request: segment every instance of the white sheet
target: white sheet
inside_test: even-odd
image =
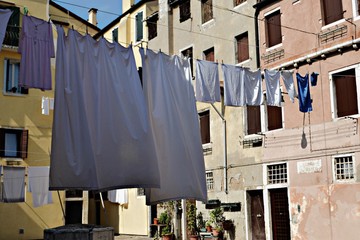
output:
[[[266,87],[266,104],[272,106],[276,106],[280,107],[281,105],[281,99],[280,80],[280,72],[276,70],[267,70],[267,68],[264,72]]]
[[[260,69],[253,71],[249,69],[245,68],[244,76],[245,86],[246,105],[258,106],[262,104],[263,103],[262,82],[261,73]]]
[[[128,190],[126,189],[116,189],[118,190],[114,190],[108,191],[108,199],[110,202],[117,203],[121,205],[129,203],[128,202]]]
[[[245,96],[244,73],[244,68],[239,67],[232,65],[222,64],[222,69],[224,77],[224,105],[229,106],[245,106]]]
[[[220,94],[220,85],[218,69],[218,64],[214,62],[207,61],[201,60],[197,60],[196,63],[196,100],[202,102],[207,102],[212,103],[221,101]]]
[[[283,80],[283,81],[288,93],[289,97],[292,102],[294,102],[294,98],[298,96],[297,95],[294,85],[293,75],[293,71],[283,71],[281,72],[281,76]]]
[[[49,190],[49,167],[47,166],[42,166],[40,167],[30,167],[28,168],[29,190],[32,194],[33,202],[33,206],[35,207],[39,207],[48,204],[52,203],[52,194]]]
[[[177,56],[168,56],[162,53],[157,54],[148,49],[145,56],[144,49],[139,49],[142,56],[143,76],[144,89],[150,116],[149,116],[156,141],[156,151],[158,156],[161,181],[161,185],[160,189],[146,189],[146,204],[154,204],[164,201],[182,199],[195,199],[201,201],[206,201],[207,195],[204,160],[200,135],[200,129],[193,88],[191,84],[191,72],[189,62]]]
[[[25,167],[16,167],[4,166],[3,169],[3,201],[8,203],[23,202],[25,201]]]
[[[159,172],[156,154],[149,124],[146,105],[134,59],[132,48],[125,48],[116,43],[110,43],[103,39],[96,41],[89,35],[83,36],[73,30],[69,30],[67,38],[62,27],[57,27],[58,35],[56,69],[55,109],[54,114],[50,176],[50,189],[54,190],[71,189],[94,190],[108,190],[126,188],[137,188],[156,187],[160,186]]]

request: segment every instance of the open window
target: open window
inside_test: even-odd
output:
[[[204,58],[205,60],[214,62],[215,61],[214,48],[213,46],[212,48],[208,49],[203,52],[204,56]]]
[[[17,6],[12,6],[0,5],[0,9],[9,9],[13,12],[8,22],[6,29],[5,36],[3,41],[3,45],[13,47],[17,47],[19,46],[20,32],[20,10]]]
[[[4,93],[11,94],[28,94],[28,89],[27,89],[23,87],[19,86],[20,64],[20,60],[9,59],[5,59],[4,62]]]
[[[22,129],[0,128],[0,157],[9,158],[23,158],[21,159],[27,158],[28,138],[28,130]]]
[[[183,22],[191,18],[191,1],[189,0],[185,0],[180,4],[179,8],[180,14],[180,19],[179,17],[180,22]]]
[[[156,13],[148,17],[147,22],[146,20],[148,32],[148,40],[150,40],[156,37],[157,37],[157,26],[158,18],[158,14],[156,11]]]

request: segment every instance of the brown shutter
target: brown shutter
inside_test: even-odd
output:
[[[5,130],[2,128],[0,128],[0,157],[4,157],[5,155]]]
[[[202,144],[210,143],[210,124],[209,113],[210,112],[206,111],[199,114],[200,116],[200,124],[201,134]]]
[[[248,38],[248,34],[247,32],[241,35],[237,38],[237,58],[238,62],[241,62],[246,60],[249,59],[249,53]]]
[[[247,106],[247,122],[248,134],[255,134],[259,132],[261,132],[261,127],[260,110],[260,106]]]
[[[358,114],[357,94],[356,87],[356,82],[355,71],[356,70],[352,69],[333,75],[333,78],[336,90],[336,99],[337,113],[337,117],[349,116],[350,115]]]
[[[324,16],[323,16],[325,24],[326,25],[341,19],[343,18],[343,11],[342,4],[342,0],[323,0],[323,10]]]
[[[268,124],[268,130],[271,131],[269,130],[281,129],[282,127],[282,111],[281,107],[271,106],[267,106]]]
[[[360,15],[360,0],[358,0],[357,3],[358,9],[357,7],[358,15]]]
[[[275,45],[279,44],[282,42],[281,23],[281,18],[280,11],[277,11],[267,16],[266,17],[266,25],[267,43],[267,47],[271,47]]]
[[[28,144],[28,130],[23,130],[21,133],[20,143],[20,147],[19,152],[20,150],[20,157],[24,159],[25,158],[27,158]]]
[[[212,0],[202,0],[202,23],[204,23],[212,19],[213,19],[212,2]]]

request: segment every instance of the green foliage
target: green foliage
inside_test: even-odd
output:
[[[161,236],[165,235],[172,234],[171,227],[171,225],[166,225],[168,226],[163,227],[161,231]]]
[[[196,218],[196,207],[194,203],[188,203],[186,206],[187,213],[187,226],[188,234],[193,235],[195,235],[197,231]]]
[[[216,227],[220,227],[220,223],[224,221],[225,219],[225,217],[223,215],[223,209],[219,207],[217,208],[216,208],[210,211],[210,220],[213,225],[213,227],[218,228]]]
[[[199,229],[205,228],[205,222],[203,218],[202,212],[200,212],[198,213],[196,219],[197,217],[197,225]]]
[[[161,224],[165,224],[169,225],[171,221],[171,219],[169,213],[166,211],[162,213],[161,214],[159,218],[159,223]]]

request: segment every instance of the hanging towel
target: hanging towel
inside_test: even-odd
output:
[[[201,60],[196,60],[196,83],[195,81],[196,88],[196,100],[202,102],[207,102],[212,103],[221,101],[220,94],[220,85],[218,69],[218,64],[214,62],[207,61]]]
[[[294,98],[297,97],[297,94],[295,90],[293,76],[293,71],[283,71],[281,72],[281,76],[283,80],[283,81],[288,93],[290,99],[294,104]]]
[[[246,104],[249,105],[254,106],[258,106],[262,104],[263,103],[262,82],[261,73],[260,69],[256,70],[257,71],[252,71],[246,68],[245,67],[244,75]]]
[[[169,56],[162,53],[157,54],[150,50],[146,50],[146,55],[143,48],[139,50],[142,57],[143,75],[144,90],[150,115],[149,118],[156,142],[156,151],[158,156],[161,182],[160,189],[150,188],[145,189],[147,204],[155,204],[164,201],[183,199],[194,199],[205,202],[207,198],[204,158],[202,148],[199,123],[194,92],[191,82],[191,72],[189,62],[177,56]]]
[[[280,72],[276,70],[265,70],[265,74],[266,92],[266,101],[267,105],[280,107],[281,105],[281,99],[280,80]]]
[[[301,112],[308,112],[312,111],[312,101],[310,95],[309,78],[309,74],[307,74],[304,76],[302,76],[298,73],[296,73],[297,82],[298,84],[299,104],[299,108]]]
[[[224,78],[224,105],[229,106],[245,106],[245,97],[244,74],[244,68],[232,65],[222,64],[222,70]]]
[[[25,200],[25,167],[14,167],[4,166],[3,169],[3,198],[4,202],[11,203],[20,202],[24,202]]]
[[[109,43],[103,37],[98,42],[89,35],[83,36],[77,32],[70,29],[66,38],[63,28],[57,27],[58,34],[56,72],[55,105],[52,138],[52,151],[50,164],[50,190],[72,189],[89,190],[107,190],[129,188],[160,187],[160,181],[157,159],[144,96],[139,76],[136,67],[132,47],[125,48],[117,43]]]
[[[108,191],[108,199],[110,202],[117,203],[121,205],[129,203],[128,202],[128,190],[126,189],[116,189],[118,190],[114,190]]]
[[[20,41],[18,50],[21,54],[20,70],[19,85],[28,88],[35,88],[43,90],[52,90],[51,65],[51,58],[55,58],[54,50],[53,35],[51,23],[31,16],[23,16]]]
[[[42,105],[41,103],[42,113],[44,115],[49,115],[49,111],[50,107],[49,102],[49,98],[47,97],[42,97]]]
[[[5,37],[7,25],[12,14],[12,11],[9,9],[0,9],[0,53],[1,51],[3,42]]]
[[[39,207],[48,204],[52,203],[52,194],[49,190],[49,167],[47,166],[44,166],[40,167],[29,167],[28,169],[29,189],[28,189],[32,194],[33,202],[33,206],[35,207]]]
[[[316,86],[317,85],[317,81],[319,73],[315,72],[314,71],[311,75],[311,86]]]

